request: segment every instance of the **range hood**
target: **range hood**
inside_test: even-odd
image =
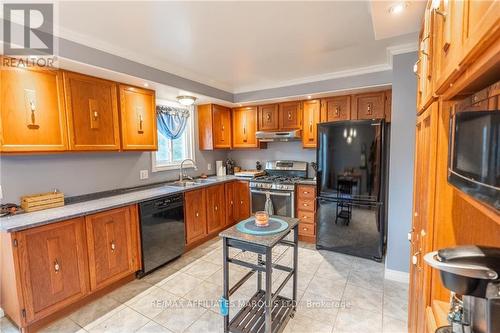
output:
[[[283,142],[290,141],[296,141],[301,139],[301,130],[292,130],[290,131],[281,131],[277,132],[263,131],[257,131],[256,134],[256,138],[262,142],[274,142],[279,141]]]

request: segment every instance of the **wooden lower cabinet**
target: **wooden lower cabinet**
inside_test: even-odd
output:
[[[73,220],[57,223],[20,232],[16,236],[19,265],[20,280],[24,297],[24,306],[26,317],[26,322],[32,322],[44,317],[84,297],[89,292],[88,277],[88,269],[83,218],[78,218]]]
[[[249,217],[250,215],[250,198],[249,185],[247,181],[233,181],[225,184],[226,208],[226,225],[229,226],[234,224]]]
[[[87,243],[89,250],[90,281],[92,290],[97,290],[111,284],[120,279],[133,273],[139,269],[137,250],[137,230],[133,227],[132,219],[135,214],[129,207],[124,207],[88,216],[86,216],[85,220],[87,236]]]
[[[438,120],[439,108],[438,102],[434,102],[417,118],[416,131],[414,186],[413,220],[410,235],[410,249],[411,253],[410,270],[409,313],[409,332],[425,332],[425,309],[430,303],[430,282],[431,268],[424,263],[423,256],[432,250],[433,246],[432,241],[433,229],[434,203],[436,175],[436,160]]]
[[[297,185],[296,216],[299,220],[299,229],[298,227],[299,238],[304,241],[311,242],[315,242],[316,232],[316,187],[313,185]]]
[[[139,252],[137,206],[120,208],[97,214],[54,223],[11,233],[1,233],[1,261],[2,265],[0,282],[1,290],[0,306],[9,317],[21,328],[40,327],[59,315],[78,302],[83,302],[92,296],[97,289],[131,275],[140,268]]]
[[[186,227],[186,245],[203,238],[207,235],[207,226],[206,203],[206,192],[204,188],[199,190],[189,191],[184,194],[185,225]]]
[[[226,225],[225,218],[226,218],[225,205],[224,184],[207,187],[206,189],[207,203],[207,233],[211,233],[221,229]]]

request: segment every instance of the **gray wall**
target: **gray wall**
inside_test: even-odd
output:
[[[165,171],[152,173],[151,168],[151,152],[104,152],[102,153],[71,153],[40,155],[0,156],[0,182],[3,193],[2,202],[10,202],[19,203],[19,198],[23,195],[44,192],[57,188],[68,196],[80,195],[89,193],[171,180],[178,178],[178,171]],[[223,151],[202,151],[196,150],[195,157],[198,168],[197,172],[188,168],[188,174],[197,175],[202,173],[215,174],[215,160],[222,160],[226,158],[227,152]],[[139,170],[149,170],[149,178],[145,180],[139,180]],[[207,170],[207,163],[212,163],[212,170]],[[196,147],[198,147],[198,135],[196,135]],[[194,128],[197,128],[196,119]]]
[[[409,244],[407,240],[407,232],[411,229],[412,217],[413,186],[414,152],[416,113],[416,78],[412,70],[417,58],[416,52],[393,56],[392,108],[391,125],[389,186],[388,237],[386,265],[388,269],[409,272]]]
[[[228,156],[237,162],[237,164],[246,169],[255,169],[255,164],[257,160],[263,163],[268,160],[296,160],[310,162],[316,161],[316,149],[302,149],[302,142],[298,141],[296,142],[270,142],[267,149],[259,150],[237,150],[229,152]],[[309,167],[309,176],[313,177],[312,169]]]

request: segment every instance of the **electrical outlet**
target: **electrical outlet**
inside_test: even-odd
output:
[[[149,178],[148,170],[140,170],[140,180],[144,180]]]
[[[207,166],[207,170],[211,170],[212,168],[212,167],[211,163],[208,163]]]

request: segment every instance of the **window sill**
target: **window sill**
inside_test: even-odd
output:
[[[152,168],[152,172],[172,171],[173,170],[180,170],[180,163],[176,164],[166,165],[155,165],[153,164]],[[193,169],[194,167],[194,165],[190,162],[186,162],[183,167],[183,169]]]

